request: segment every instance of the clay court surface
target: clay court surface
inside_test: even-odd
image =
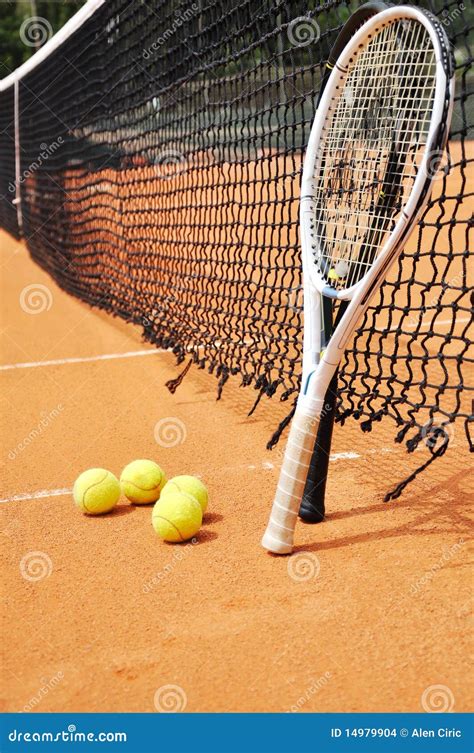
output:
[[[164,385],[181,371],[172,355],[142,343],[139,331],[66,295],[31,261],[24,245],[0,232],[3,285],[2,426],[4,472],[1,490],[3,570],[5,586],[3,638],[4,711],[153,712],[159,709],[164,685],[176,686],[167,698],[190,711],[228,711],[371,712],[441,710],[468,711],[471,706],[469,678],[471,583],[468,573],[469,458],[462,427],[455,424],[451,449],[393,503],[383,504],[383,495],[424,459],[424,449],[409,457],[392,440],[394,429],[390,423],[365,436],[352,422],[336,428],[327,498],[327,520],[319,526],[298,525],[296,553],[290,558],[272,557],[259,547],[278,475],[283,442],[271,453],[264,445],[289,407],[265,398],[252,418],[246,417],[256,393],[231,379],[216,404],[216,379],[194,366],[173,396]],[[209,510],[196,543],[176,546],[160,543],[151,526],[151,507],[133,507],[123,498],[113,515],[87,518],[73,506],[70,490],[78,473],[91,466],[104,466],[118,475],[127,462],[140,457],[156,459],[171,477],[179,473],[199,474],[211,490]],[[27,313],[20,305],[21,290],[32,284],[47,286],[51,306],[38,315]]]

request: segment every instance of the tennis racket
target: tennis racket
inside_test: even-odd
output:
[[[308,471],[299,513],[300,518],[308,523],[317,523],[323,521],[325,514],[325,492],[337,397],[338,368],[335,373],[329,385],[324,401],[324,408],[322,413],[317,436]],[[329,55],[321,84],[318,101],[318,107],[327,82],[340,54],[355,32],[372,16],[376,13],[386,9],[389,5],[379,0],[374,0],[363,5],[352,14],[339,33]],[[347,306],[348,300],[340,301],[336,320],[334,320],[333,300],[327,297],[323,297],[321,307],[322,316],[321,327],[321,352],[325,349],[332,334]]]
[[[292,552],[295,526],[320,425],[326,393],[335,375],[349,338],[404,245],[428,199],[435,172],[447,140],[454,96],[454,66],[448,41],[441,23],[431,13],[408,6],[397,6],[374,14],[359,28],[341,52],[324,89],[314,121],[305,158],[301,188],[300,219],[302,246],[304,301],[304,328],[302,381],[271,514],[262,544],[269,552],[284,554]],[[337,305],[346,301],[336,319],[336,327],[321,355],[321,325],[325,297]]]

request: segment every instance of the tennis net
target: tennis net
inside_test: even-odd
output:
[[[0,91],[0,224],[14,236],[24,237],[32,257],[67,291],[89,303],[142,326],[145,339],[173,350],[180,363],[188,359],[219,377],[219,393],[232,374],[257,390],[256,403],[264,394],[293,402],[299,389],[302,313],[298,203],[301,168],[325,61],[341,25],[360,3],[238,0],[132,3],[127,0],[89,0],[86,11],[66,29],[62,43],[45,49],[41,61],[6,79]],[[469,140],[474,98],[469,89],[472,79],[472,6],[435,0],[428,4],[445,26],[456,58],[456,99],[448,153],[441,163],[432,198],[406,250],[361,323],[341,369],[337,420],[356,419],[365,432],[382,419],[393,423],[394,438],[412,450],[424,441],[431,452],[423,467],[447,449],[452,422],[459,423],[471,449],[472,402],[467,381],[472,362],[468,329],[473,314],[469,288],[468,232],[470,227]],[[273,445],[286,424],[285,420],[268,444]]]

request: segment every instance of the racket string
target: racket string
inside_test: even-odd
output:
[[[436,85],[436,56],[429,34],[418,22],[398,20],[380,30],[355,58],[336,106],[329,114],[326,130],[315,167],[313,241],[315,261],[321,274],[332,287],[342,289],[350,287],[361,279],[373,263],[387,234],[392,230],[414,184],[425,149]]]

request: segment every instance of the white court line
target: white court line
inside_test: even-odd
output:
[[[65,488],[67,489],[43,490],[28,494],[27,493],[15,495],[9,498],[0,499],[0,503],[5,503],[19,501],[29,500],[52,497],[59,496],[64,496],[68,495],[72,493],[72,488]]]
[[[330,455],[329,458],[330,462],[334,462],[339,460],[348,459],[357,459],[361,457],[361,455],[357,453],[353,452],[342,452],[340,453],[335,453]]]
[[[0,504],[12,502],[33,500],[51,497],[70,495],[73,489],[67,489],[44,490],[30,493],[18,494],[11,497],[0,499]],[[226,472],[240,470],[254,471],[259,470],[273,470],[277,467],[272,462],[266,461],[262,461],[261,465],[242,465],[222,468],[221,470]],[[330,456],[330,461],[335,461],[347,459],[358,459],[362,455],[352,452],[334,454]],[[202,478],[202,474],[194,474],[200,478]]]
[[[134,351],[122,353],[116,353],[87,357],[78,357],[32,362],[22,362],[15,364],[0,365],[0,371],[44,367],[79,363],[96,362],[110,360],[156,355],[158,353],[164,353],[171,352],[170,349],[155,349],[151,350]],[[446,325],[451,324],[453,320],[438,320],[435,324]],[[197,345],[186,348],[188,352],[205,347]],[[469,317],[455,320],[459,323],[466,323],[471,321]],[[212,347],[220,348],[222,342],[218,341],[214,341]],[[392,332],[399,330],[399,328],[396,324],[387,331]],[[428,326],[432,322],[421,322],[420,328]],[[414,330],[419,325],[407,326],[407,329]],[[250,344],[244,340],[240,344]]]
[[[30,493],[18,494],[11,497],[0,499],[0,504],[12,502],[36,500],[51,497],[64,496],[72,494],[72,488],[65,489],[45,490]],[[265,460],[259,465],[252,464],[227,467],[223,467],[219,470],[223,472],[242,470],[252,471],[265,470],[273,470],[279,468],[270,461]],[[350,459],[360,459],[362,455],[352,452],[343,452],[339,453],[331,454],[330,461],[334,462]],[[383,452],[391,452],[388,448],[368,450],[368,454]],[[196,474],[197,478],[203,478],[202,474]],[[214,470],[213,475],[217,475],[218,471]],[[211,475],[209,472],[205,475]]]
[[[413,324],[408,324],[406,327],[407,330],[414,330],[418,328],[425,328],[432,325],[450,325],[453,323],[453,319],[439,320],[432,320],[431,320],[412,325]],[[466,323],[472,320],[468,317],[454,319],[455,323]],[[394,325],[388,330],[391,332],[399,330],[399,325]]]
[[[72,494],[72,488],[65,489],[43,490],[37,492],[14,495],[12,497],[0,499],[0,504],[18,501],[26,501],[58,496],[64,496]],[[227,473],[230,471],[245,470],[250,471],[267,470],[278,470],[281,466],[270,461],[264,460],[258,465],[252,464],[248,465],[226,466],[211,471],[207,470],[205,476],[216,476],[220,472]],[[330,454],[330,462],[336,462],[346,460],[356,460],[368,455],[384,454],[396,452],[398,448],[383,447],[379,448],[372,448],[361,454],[351,451]],[[202,473],[193,473],[199,478],[203,478]]]
[[[45,361],[29,362],[23,362],[15,364],[1,365],[0,370],[10,370],[22,368],[35,368],[48,366],[91,362],[117,359],[156,355],[158,353],[170,352],[166,349],[155,349],[153,350],[147,350],[108,354],[86,357],[77,357]]]
[[[146,350],[107,354],[88,357],[76,357],[44,361],[30,362],[22,362],[15,364],[0,365],[0,371],[12,370],[22,368],[35,368],[49,366],[70,364],[92,362],[125,358],[148,356],[155,355],[159,353],[172,353],[171,348],[164,348],[160,349],[156,348],[151,350]],[[191,346],[185,348],[186,352],[191,353],[195,351],[204,349],[207,346],[201,345]],[[221,345],[221,341],[214,341],[211,346],[219,349]]]

